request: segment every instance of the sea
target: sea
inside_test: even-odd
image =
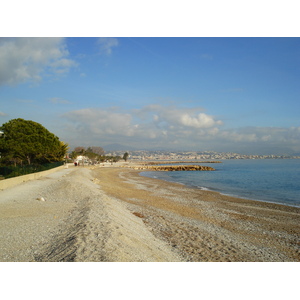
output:
[[[282,204],[291,206],[300,207],[300,159],[239,159],[235,160],[222,160],[221,163],[199,163],[199,165],[210,166],[216,169],[216,171],[177,171],[169,172],[149,171],[140,173],[142,176],[154,178],[172,182],[180,183],[190,187],[198,188],[204,190],[216,191],[222,194],[242,198]],[[194,166],[196,163],[191,162]]]

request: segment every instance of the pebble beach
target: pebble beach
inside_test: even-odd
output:
[[[79,262],[296,262],[300,261],[300,208],[229,197],[213,192],[190,188],[183,185],[140,176],[138,171],[119,163],[112,165],[89,167],[72,167],[60,170],[44,177],[17,185],[0,191],[0,262],[26,262],[33,261],[46,262],[72,261]]]

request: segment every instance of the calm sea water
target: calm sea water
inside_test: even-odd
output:
[[[200,164],[203,165],[212,166],[217,171],[199,171],[153,172],[142,172],[141,175],[148,177],[156,178],[168,181],[180,183],[197,188],[210,190],[219,192],[223,194],[245,198],[300,207],[300,159],[271,159],[267,160],[224,160],[218,164]]]

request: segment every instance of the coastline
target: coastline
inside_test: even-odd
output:
[[[228,261],[237,262],[282,262],[286,261],[295,262],[300,261],[300,209],[293,207],[225,196],[216,192],[206,191],[188,187],[181,184],[140,176],[140,171],[126,168],[126,163],[92,167],[73,167],[61,170],[39,179],[26,182],[0,192],[0,261],[35,261],[44,262],[48,261],[109,262],[224,262]],[[46,202],[40,200],[42,196]]]
[[[167,172],[166,174],[155,172],[143,172],[142,175],[148,177],[152,177],[173,182],[179,182],[190,187],[213,191],[226,195],[239,198],[291,206],[300,208],[299,189],[299,173],[300,161],[286,160],[228,160],[217,166],[215,172],[201,173],[203,172],[189,172],[185,175],[184,173],[177,174],[172,172]]]
[[[271,200],[263,199],[259,197],[255,198],[253,196],[253,198],[241,195],[228,193],[229,192],[219,190],[215,190],[211,188],[199,186],[189,185],[185,183],[182,183],[178,181],[173,181],[155,177],[145,175],[143,175],[153,171],[151,170],[148,171],[144,170],[138,174],[143,177],[150,178],[161,180],[166,182],[180,184],[188,188],[201,190],[204,191],[213,192],[218,193],[224,196],[252,201],[254,201],[266,203],[291,207],[300,209],[300,205],[294,205],[284,202],[285,201],[279,202],[274,201],[276,200]]]
[[[98,178],[100,187],[107,195],[127,203],[127,207],[134,214],[140,217],[149,229],[158,238],[171,245],[175,252],[184,257],[184,261],[300,261],[300,250],[299,246],[300,232],[300,208],[234,197],[223,195],[217,192],[200,190],[177,183],[164,181],[159,179],[146,177],[139,175],[140,171],[123,168],[100,168],[93,171],[93,176]]]

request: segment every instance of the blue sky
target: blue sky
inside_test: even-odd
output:
[[[141,149],[202,150],[228,151],[246,153],[265,153],[272,154],[300,152],[300,38],[162,38],[139,37],[103,38],[0,38],[0,125],[16,117],[39,122],[73,148],[77,146],[103,146],[116,143]]]

